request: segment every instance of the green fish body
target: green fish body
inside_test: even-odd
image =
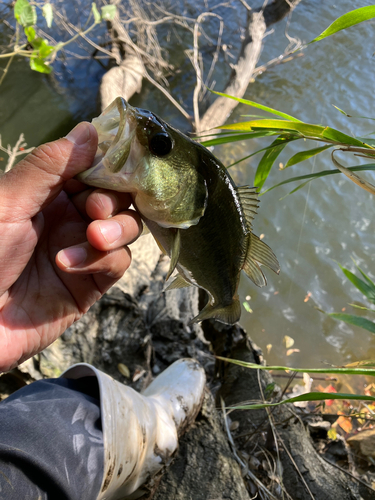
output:
[[[255,187],[236,187],[224,166],[205,148],[169,125],[149,111],[132,107],[119,97],[97,118],[92,121],[99,134],[99,149],[92,167],[78,176],[79,180],[93,186],[131,193],[135,207],[163,251],[170,256],[171,262],[167,280],[175,269],[179,272],[166,289],[197,286],[206,290],[209,295],[208,303],[192,322],[213,318],[228,324],[233,324],[239,320],[241,311],[237,290],[242,269],[258,287],[265,285],[266,280],[258,264],[264,265],[279,273],[279,264],[272,250],[251,232],[253,219],[258,205],[258,196]]]

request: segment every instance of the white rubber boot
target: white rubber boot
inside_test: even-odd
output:
[[[189,424],[193,422],[202,404],[206,379],[203,368],[194,359],[181,359],[173,364],[157,377],[143,393],[139,394],[131,388],[116,381],[106,374],[88,364],[77,364],[67,370],[61,377],[72,379],[77,379],[86,376],[96,376],[99,385],[104,448],[104,475],[100,493],[96,500],[105,500],[136,499],[147,492],[139,488],[146,483],[171,461],[171,457],[178,447],[178,438]]]

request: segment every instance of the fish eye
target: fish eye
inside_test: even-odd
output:
[[[173,144],[171,139],[168,134],[164,132],[160,132],[155,134],[149,141],[149,148],[151,153],[157,156],[164,156],[168,154],[172,150]]]

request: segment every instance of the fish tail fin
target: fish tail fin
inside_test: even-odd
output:
[[[263,265],[271,269],[277,274],[279,274],[280,270],[279,262],[270,247],[262,241],[255,235],[251,232],[249,245],[243,268],[248,277],[258,286],[262,287],[262,286],[266,285],[266,280],[264,275],[258,264]]]
[[[208,319],[215,319],[223,323],[231,325],[235,324],[240,318],[241,312],[240,302],[237,294],[233,299],[233,300],[230,304],[226,306],[220,305],[222,304],[212,305],[209,301],[200,313],[190,321],[190,324],[202,321]]]

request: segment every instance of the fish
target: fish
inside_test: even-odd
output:
[[[151,111],[130,106],[122,97],[118,97],[92,122],[98,132],[99,142],[98,150],[91,167],[77,176],[79,180],[91,186],[130,193],[136,210],[164,253],[170,257],[170,265],[166,280],[168,285],[166,290],[194,286],[204,289],[208,294],[208,302],[191,323],[199,322],[211,318],[230,325],[235,324],[241,317],[241,307],[238,292],[240,276],[242,269],[256,286],[264,286],[267,281],[260,266],[265,266],[278,274],[280,269],[278,260],[270,247],[252,232],[252,224],[259,204],[257,188],[248,186],[236,186],[224,165],[207,149],[168,124]],[[169,280],[175,269],[178,273]]]

